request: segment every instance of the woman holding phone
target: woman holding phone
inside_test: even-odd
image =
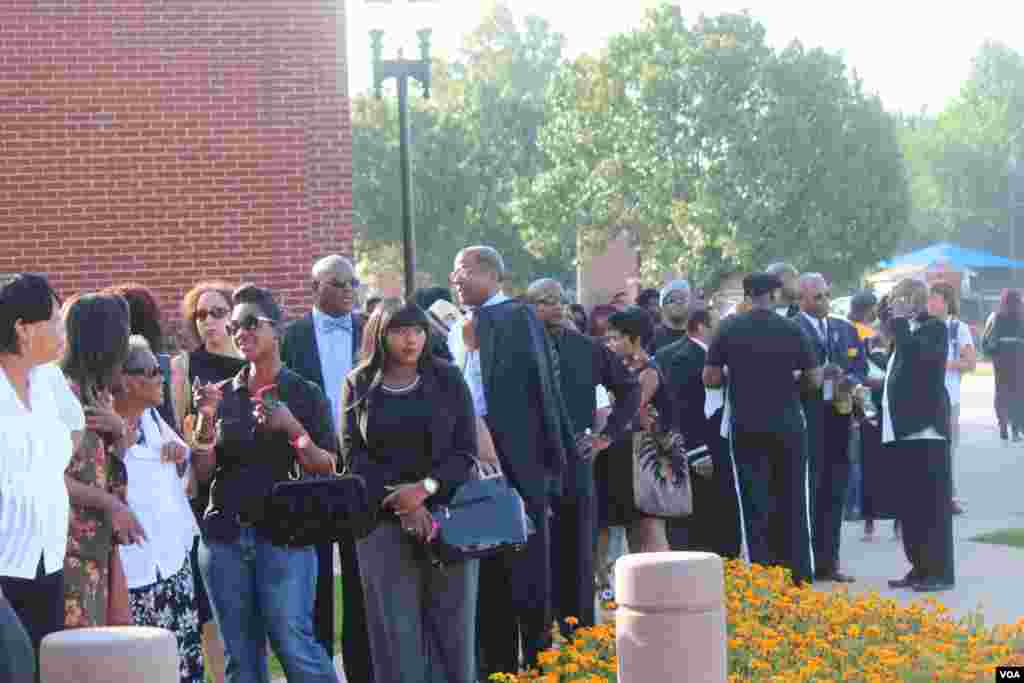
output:
[[[334,683],[337,679],[332,661],[314,636],[313,609],[317,572],[317,558],[314,547],[281,547],[270,542],[264,504],[276,483],[288,480],[295,467],[316,475],[334,472],[336,440],[328,402],[322,391],[282,365],[280,351],[283,313],[268,290],[245,284],[232,294],[233,307],[227,329],[247,363],[230,381],[195,387],[195,398],[201,420],[216,421],[216,445],[207,453],[193,453],[193,465],[200,481],[211,481],[211,499],[201,524],[199,565],[225,646],[226,661],[225,676],[228,683],[258,683],[269,680],[265,643],[267,635],[290,683]]]

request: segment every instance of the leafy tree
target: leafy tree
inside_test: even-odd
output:
[[[784,257],[801,267],[820,269],[844,280],[856,279],[865,267],[888,254],[909,217],[909,196],[895,123],[837,56],[795,44],[777,53],[766,45],[764,27],[744,13],[702,18],[688,27],[676,7],[664,5],[650,12],[642,29],[614,37],[603,55],[582,57],[563,68],[549,90],[546,120],[539,139],[549,167],[537,176],[521,181],[515,208],[526,243],[536,254],[562,255],[578,227],[584,251],[601,248],[609,236],[627,227],[641,251],[646,271],[680,270],[711,280],[726,271],[763,265],[767,259]]]

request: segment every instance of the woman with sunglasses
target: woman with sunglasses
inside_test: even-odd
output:
[[[123,370],[121,387],[115,393],[115,409],[135,437],[125,453],[125,464],[130,485],[127,491],[128,502],[150,533],[147,544],[122,547],[121,552],[135,625],[165,628],[175,634],[178,646],[179,679],[183,683],[203,683],[204,677],[192,568],[189,557],[197,531],[189,506],[184,477],[189,460],[189,450],[158,412],[164,396],[162,367],[144,337],[134,335],[129,342],[129,351]]]
[[[380,510],[377,528],[357,543],[376,681],[395,683],[471,683],[477,680],[476,653],[476,612],[479,560],[441,567],[433,565],[427,547],[437,531],[427,505],[442,503],[469,477],[476,452],[475,417],[468,387],[457,368],[438,359],[427,348],[430,324],[425,313],[414,304],[387,299],[380,304],[367,325],[364,360],[350,374],[344,387],[342,415],[343,451],[349,468],[366,479],[371,507]]]
[[[319,388],[282,365],[280,349],[282,314],[270,291],[245,284],[232,295],[234,307],[227,328],[247,363],[232,379],[217,384],[196,386],[195,399],[203,420],[215,420],[217,436],[215,447],[207,453],[194,451],[192,463],[200,480],[211,480],[211,499],[201,524],[199,565],[225,646],[228,683],[261,683],[270,679],[264,645],[267,635],[290,683],[336,683],[336,671],[323,646],[314,637],[313,610],[317,573],[317,556],[314,548],[276,546],[269,539],[265,503],[275,484],[292,478],[297,469],[309,474],[325,475],[334,472],[337,442],[327,399]]]
[[[195,346],[195,350],[182,352],[172,360],[172,395],[178,430],[188,438],[191,429],[184,428],[194,422],[196,411],[193,396],[193,387],[220,382],[236,375],[245,364],[227,331],[231,306],[232,287],[223,281],[198,282],[184,297],[181,310],[190,344]],[[198,615],[202,636],[205,667],[212,675],[215,683],[224,683],[224,646],[213,617],[206,589],[198,571],[198,537],[192,551],[192,566]],[[192,479],[190,494],[193,512],[197,521],[201,520],[209,499],[209,485]]]

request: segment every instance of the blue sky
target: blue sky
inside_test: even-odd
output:
[[[850,2],[791,0],[703,1],[681,3],[683,14],[689,21],[700,15],[747,9],[768,28],[768,41],[777,47],[799,38],[806,46],[819,46],[845,55],[847,63],[859,73],[868,89],[878,93],[889,110],[917,111],[924,107],[936,112],[956,93],[969,72],[971,59],[986,39],[999,40],[1020,51],[1024,51],[1024,3],[1019,0],[975,0],[971,3],[912,0],[865,0]],[[456,52],[464,35],[478,23],[487,3],[480,0],[436,0],[411,4],[404,0],[394,0],[393,5],[368,5],[365,0],[346,0],[350,91],[354,94],[369,89],[371,73],[368,33],[373,28],[385,29],[385,56],[392,55],[401,41],[406,45],[406,56],[415,56],[415,29],[426,27],[433,28],[435,50],[449,54]],[[643,0],[627,0],[611,3],[577,0],[507,0],[518,17],[533,14],[547,18],[554,28],[567,36],[569,56],[599,50],[611,35],[639,25],[645,8],[654,3]]]

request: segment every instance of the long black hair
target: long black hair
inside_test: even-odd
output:
[[[387,334],[395,328],[410,327],[419,327],[424,331],[427,341],[418,360],[418,368],[421,374],[433,372],[435,361],[430,349],[430,324],[427,315],[414,303],[397,298],[389,298],[380,302],[366,324],[364,331],[361,360],[352,373],[359,396],[353,397],[349,409],[354,407],[375,388],[380,384],[387,357]]]
[[[128,355],[130,331],[130,317],[128,304],[122,296],[110,294],[86,294],[69,305],[65,319],[67,334],[67,347],[61,366],[66,376],[79,387],[81,402],[87,406],[95,405],[100,391],[115,389],[113,382],[115,371],[123,365]]]

